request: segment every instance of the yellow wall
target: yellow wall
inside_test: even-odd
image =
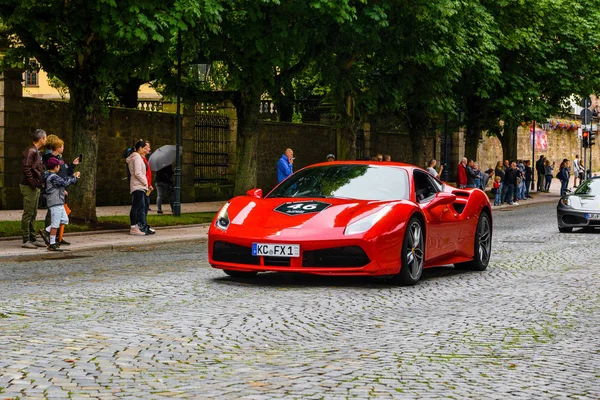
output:
[[[38,72],[37,86],[25,86],[25,73],[23,73],[23,79],[22,83],[23,87],[23,97],[29,97],[49,99],[61,99],[61,97],[56,89],[53,88],[48,85],[48,77],[46,72],[40,69]],[[143,84],[138,91],[138,99],[143,100],[158,100],[163,97],[147,84]],[[68,92],[65,99],[69,98]]]

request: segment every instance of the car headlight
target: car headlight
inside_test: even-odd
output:
[[[217,216],[215,223],[215,226],[223,230],[227,230],[228,227],[230,223],[230,220],[227,211],[230,203],[226,203],[221,209],[218,213]]]
[[[349,235],[361,233],[368,231],[372,227],[391,210],[391,206],[387,205],[382,208],[378,211],[365,217],[358,220],[352,223],[347,226],[344,232],[345,235]]]
[[[571,206],[571,201],[569,197],[564,197],[562,198],[561,198],[560,202],[565,206]]]

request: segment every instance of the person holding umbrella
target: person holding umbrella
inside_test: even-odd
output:
[[[155,151],[149,158],[149,163],[152,170],[157,171],[156,179],[157,195],[157,214],[163,214],[162,207],[162,201],[165,195],[167,195],[172,211],[174,206],[174,198],[173,194],[174,190],[174,171],[172,165],[176,160],[176,150],[177,146],[173,145],[164,145]],[[182,153],[182,149],[180,146],[180,154]]]
[[[157,202],[157,214],[163,214],[162,208],[162,204],[164,196],[166,195],[170,205],[172,212],[174,207],[174,179],[174,171],[172,165],[169,165],[158,170],[156,174]]]

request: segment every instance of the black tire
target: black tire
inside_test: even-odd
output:
[[[492,242],[492,227],[490,217],[486,212],[482,212],[479,217],[474,240],[474,256],[472,260],[467,262],[459,263],[454,264],[455,268],[460,269],[478,271],[483,271],[487,268],[491,256]]]
[[[558,226],[559,232],[564,233],[571,233],[573,229],[572,227],[559,227]]]
[[[395,276],[394,281],[403,286],[409,286],[414,285],[420,280],[423,271],[425,248],[425,240],[422,223],[417,217],[412,217],[408,222],[404,237],[400,255],[401,267],[399,273]]]
[[[223,270],[224,273],[234,278],[252,278],[256,277],[257,273],[258,272],[249,272],[230,270]]]

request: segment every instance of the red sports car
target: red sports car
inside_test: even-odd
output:
[[[217,214],[209,230],[209,263],[232,277],[251,277],[262,271],[290,272],[327,275],[391,276],[400,284],[413,285],[421,278],[423,268],[451,264],[459,268],[482,271],[486,269],[491,255],[492,235],[491,205],[485,193],[478,189],[458,189],[444,184],[422,169],[402,163],[353,161],[320,163],[299,170],[282,182],[263,198],[261,189],[249,190],[247,195],[232,198]]]

